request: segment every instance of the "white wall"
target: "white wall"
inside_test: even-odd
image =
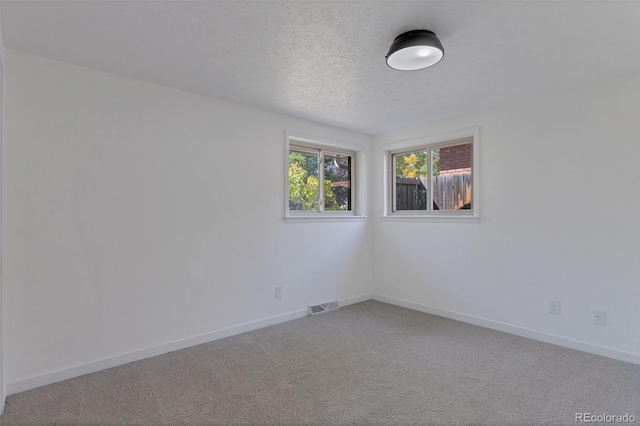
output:
[[[14,392],[65,376],[46,374],[74,367],[182,339],[304,309],[308,304],[370,295],[373,265],[369,222],[284,224],[285,131],[362,147],[365,169],[370,163],[371,137],[13,51],[7,51],[5,64],[4,241],[4,274],[5,380]],[[274,286],[283,285],[284,298],[274,299]]]
[[[548,96],[419,127],[374,137],[373,194],[375,198],[371,214],[376,217],[382,215],[382,151],[385,144],[476,126],[481,126],[481,220],[479,224],[456,223],[407,223],[374,220],[374,293],[382,300],[635,362],[640,362],[640,124],[640,76],[636,75],[574,92]],[[605,327],[592,325],[593,308],[607,310],[609,324]],[[562,301],[562,314],[558,316],[547,313],[550,298]]]
[[[2,282],[2,158],[3,136],[3,86],[4,82],[3,75],[4,51],[4,45],[1,26],[0,29],[0,415],[3,414],[6,394],[6,390],[3,378],[3,336],[2,332],[3,326],[2,301],[2,291],[3,287]],[[0,23],[1,21],[1,13],[0,15]]]

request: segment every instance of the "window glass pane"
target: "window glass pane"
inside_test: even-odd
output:
[[[288,170],[289,182],[289,210],[295,210],[319,212],[319,154],[293,150],[289,150],[289,166]]]
[[[472,143],[467,144],[451,146],[432,150],[433,172],[433,208],[441,210],[463,210],[472,208]]]
[[[396,167],[395,174],[396,196],[395,210],[427,210],[427,176],[429,151],[424,150],[406,154],[398,154],[394,156]]]
[[[337,154],[325,153],[324,158],[324,177],[325,211],[347,211],[351,210],[351,156],[343,154]]]

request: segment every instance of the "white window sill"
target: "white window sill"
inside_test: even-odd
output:
[[[366,216],[345,215],[302,215],[298,216],[288,216],[284,218],[286,223],[299,223],[322,222],[362,222],[366,220]]]
[[[443,223],[480,223],[480,217],[467,215],[415,215],[395,214],[393,215],[387,215],[379,217],[382,221],[395,222],[420,222]]]

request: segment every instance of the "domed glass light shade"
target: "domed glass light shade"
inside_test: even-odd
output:
[[[444,49],[440,41],[433,32],[426,30],[413,30],[397,36],[392,44],[386,57],[387,63],[389,67],[399,70],[417,70],[429,67],[439,62],[444,57]]]

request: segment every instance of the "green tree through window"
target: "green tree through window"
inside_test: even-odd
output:
[[[351,183],[352,155],[339,153],[327,152],[321,149],[299,148],[292,147],[289,152],[288,163],[289,211],[321,212],[326,211],[349,211],[353,208],[351,198],[352,192]],[[323,203],[320,204],[320,184],[323,188]],[[319,169],[322,163],[323,168]]]

